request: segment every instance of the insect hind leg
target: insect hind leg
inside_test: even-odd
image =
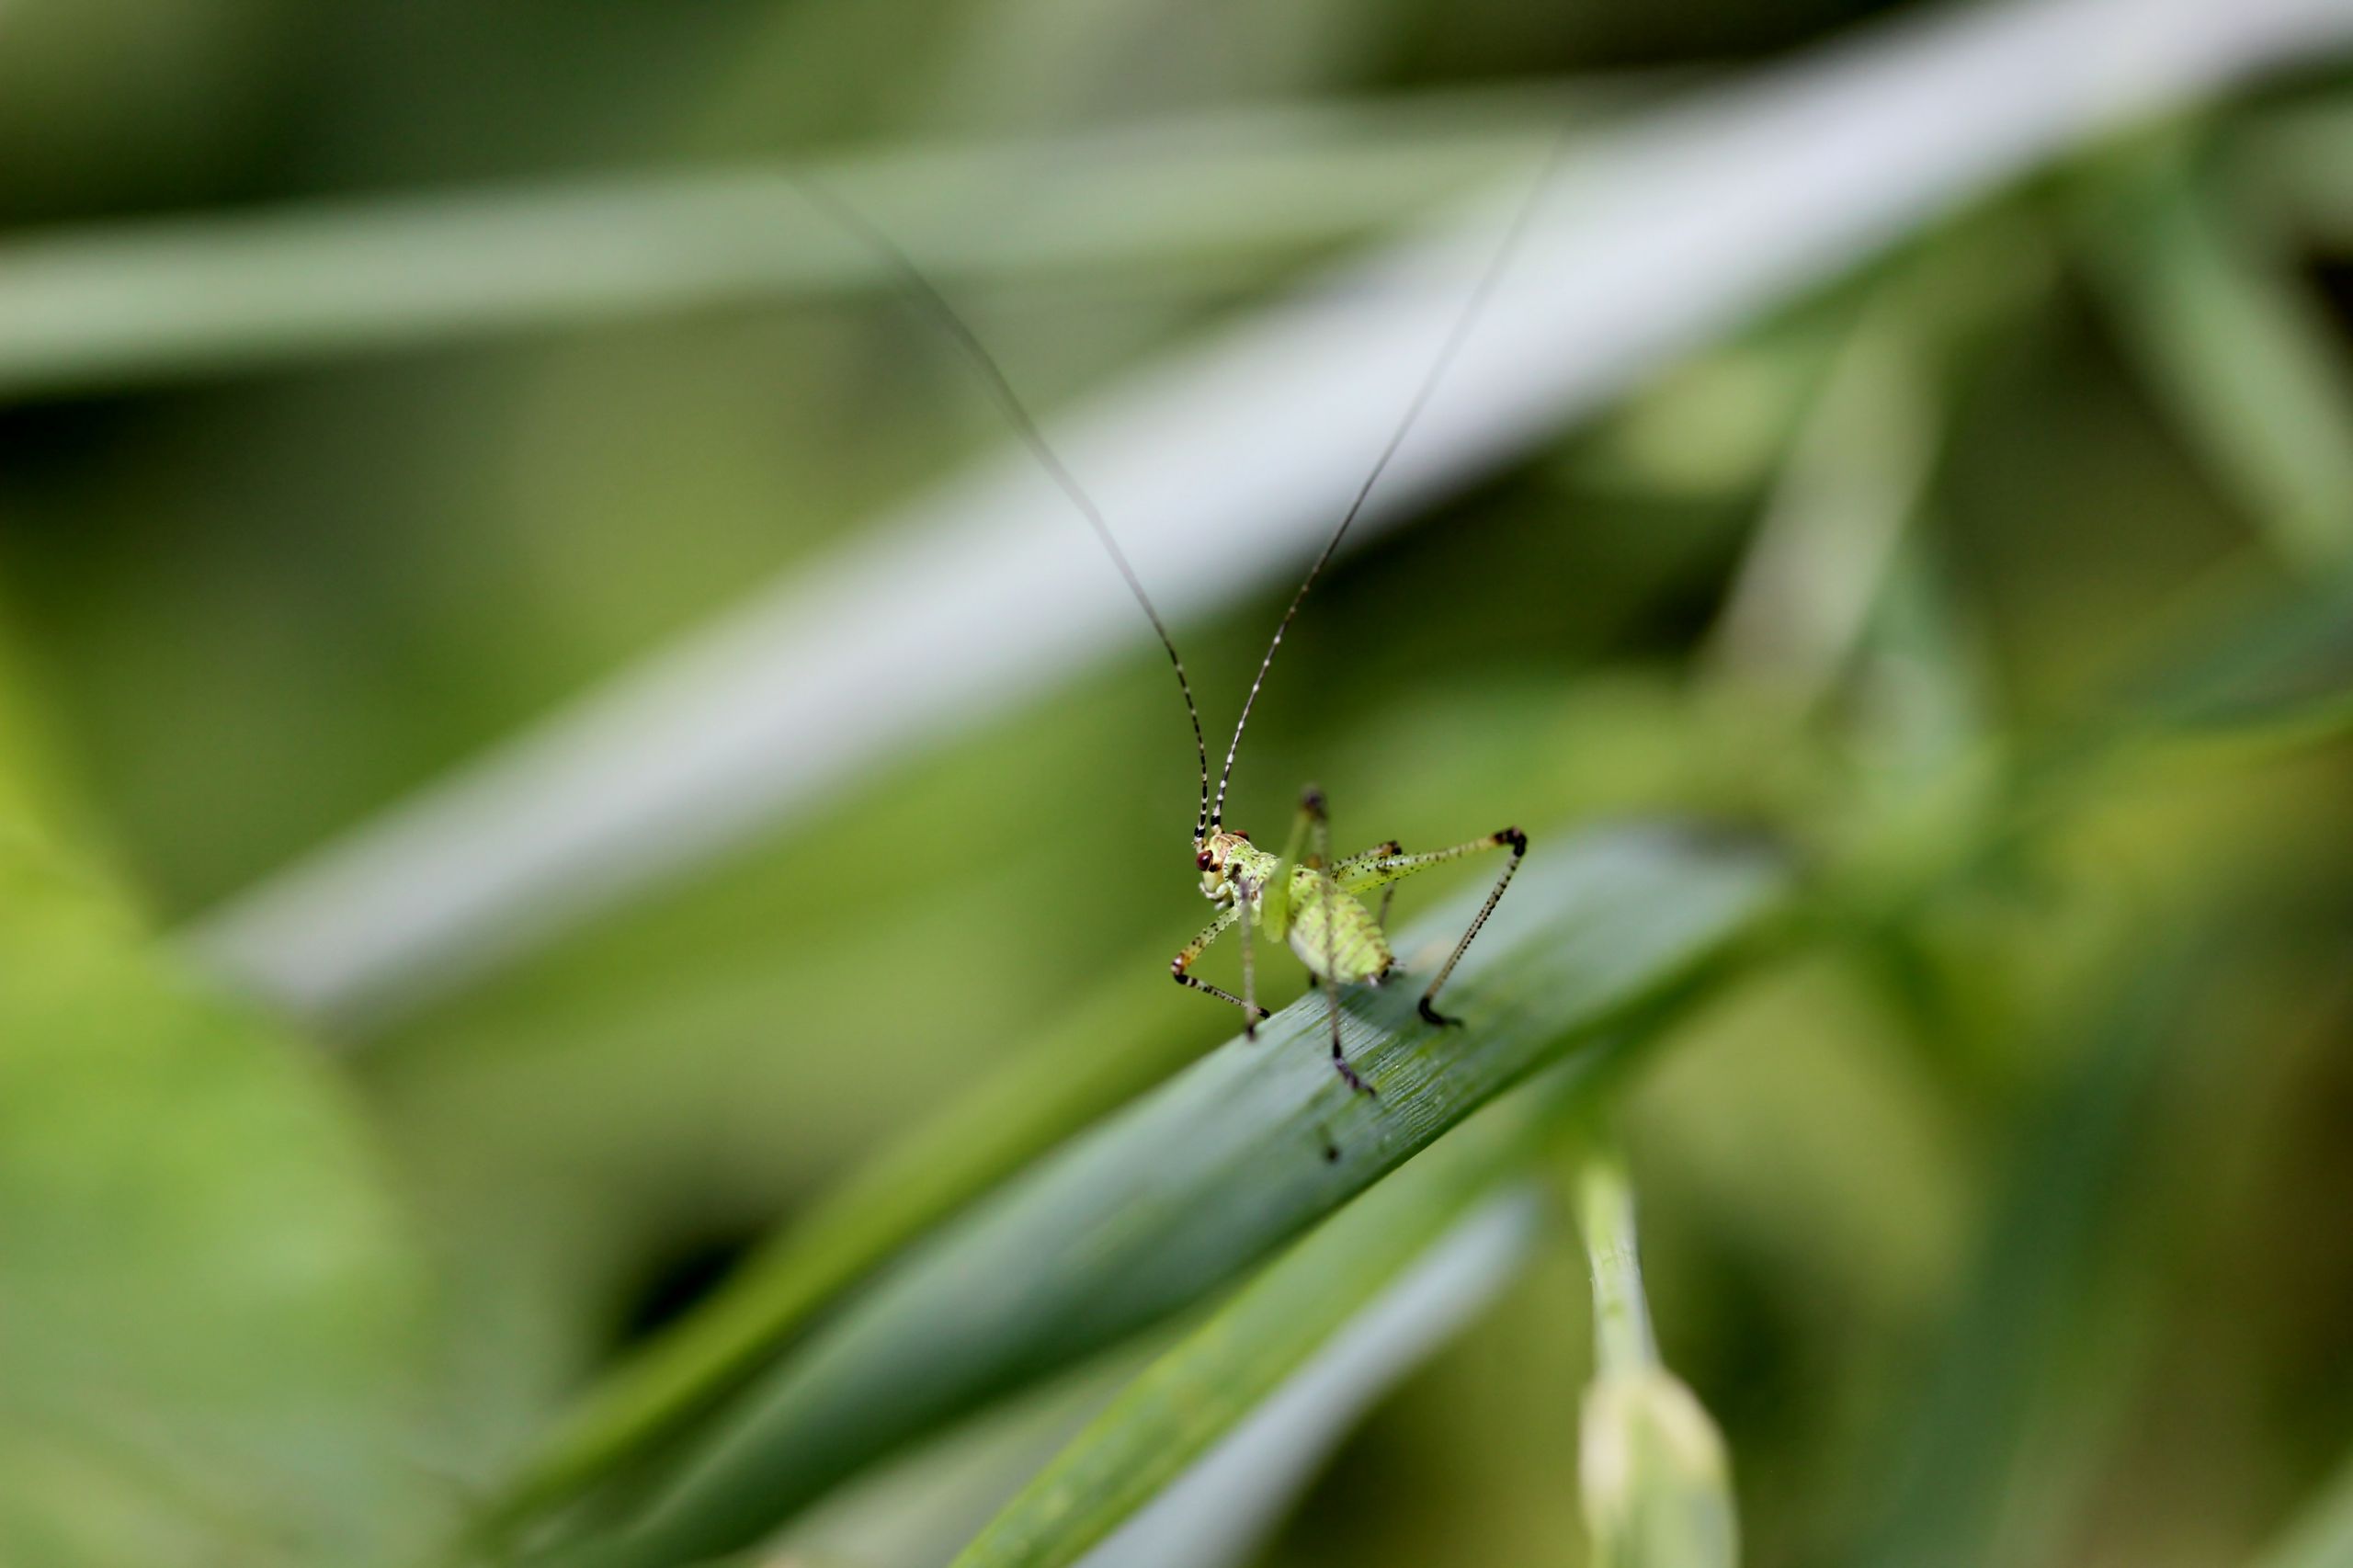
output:
[[[1460,1022],[1437,1012],[1434,999],[1498,903],[1526,853],[1527,837],[1518,827],[1507,827],[1481,838],[1442,849],[1410,855],[1398,853],[1393,844],[1384,845],[1342,863],[1336,869],[1343,886],[1357,892],[1378,887],[1392,892],[1395,881],[1423,869],[1497,848],[1509,847],[1512,855],[1483,904],[1418,1002],[1417,1009],[1425,1020],[1438,1026]],[[1382,906],[1384,916],[1388,906],[1385,895]]]
[[[1491,835],[1483,846],[1509,846],[1511,854],[1496,881],[1455,947],[1417,1003],[1417,1011],[1426,1021],[1440,1027],[1459,1024],[1461,1020],[1438,1013],[1434,999],[1495,908],[1526,855],[1528,842],[1525,834],[1515,825]]]

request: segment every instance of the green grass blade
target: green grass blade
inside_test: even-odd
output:
[[[1525,1187],[1508,1187],[1470,1210],[1201,1460],[1080,1561],[1082,1568],[1233,1568],[1255,1560],[1254,1548],[1274,1533],[1365,1414],[1500,1296],[1528,1261],[1541,1223],[1538,1195]]]
[[[2207,968],[2177,945],[2154,957],[2096,1020],[2096,1040],[2053,1096],[2011,1172],[1966,1292],[1902,1441],[1886,1448],[1886,1467],[1870,1494],[1885,1500],[1880,1525],[1851,1561],[1874,1568],[1926,1563],[2035,1560],[2014,1532],[2032,1528],[2053,1475],[2030,1473],[2022,1460],[2056,1404],[2082,1402],[2086,1391],[2068,1378],[2070,1354],[2080,1342],[2126,1333],[2126,1324],[2099,1323],[2098,1272],[2116,1248],[2136,1165],[2148,1159],[2163,1119],[2162,1080],[2185,1041],[2178,1019]]]
[[[2233,579],[2222,582],[2193,623],[2171,635],[2110,703],[2109,711],[2050,748],[2059,763],[2105,752],[2112,762],[2139,761],[2132,744],[2151,740],[2188,746],[2223,760],[2256,759],[2326,742],[2353,730],[2353,571],[2287,586]]]
[[[1051,1378],[911,1447],[909,1451],[872,1467],[800,1516],[761,1548],[770,1554],[804,1554],[882,1568],[942,1568],[1005,1504],[1083,1429],[1168,1341],[1148,1334],[1063,1376]]]
[[[449,195],[315,204],[233,216],[157,221],[17,238],[0,262],[0,399],[167,381],[692,311],[888,289],[886,265],[810,207],[786,174],[757,168]],[[943,280],[1157,270],[1198,282],[1277,264],[1319,246],[1375,232],[1510,169],[1547,143],[1559,104],[1508,93],[1407,108],[1404,131],[1353,113],[1295,114],[1271,149],[1246,126],[1195,121],[1089,148],[905,149],[835,161],[809,171],[871,213]],[[1013,191],[1040,212],[1075,215],[1058,224],[973,222],[975,194]]]
[[[1142,1374],[978,1535],[951,1568],[1058,1568],[1074,1562],[1225,1436],[1446,1234],[1471,1204],[1533,1154],[1562,1105],[1581,1098],[1586,1080],[1572,1063],[1558,1067],[1439,1142],[1312,1234]]]
[[[1921,285],[1908,278],[1878,291],[1846,335],[1791,443],[1705,653],[1711,674],[1747,699],[1794,713],[1809,710],[1826,693],[1862,637],[1933,476],[1947,418],[1922,323]]]
[[[1146,1012],[1136,1006],[1143,988],[1168,989],[1152,970],[1115,980],[1025,1053],[1004,1064],[972,1092],[893,1144],[818,1207],[775,1238],[706,1306],[605,1379],[519,1468],[492,1512],[493,1528],[506,1530],[563,1504],[615,1471],[666,1442],[741,1387],[846,1290],[938,1221],[1094,1119],[1141,1092],[1181,1063],[1196,1038],[1191,1029],[1120,1028]],[[1101,1042],[1116,1034],[1126,1044],[1107,1051]]]
[[[1419,1022],[1411,984],[1351,993],[1345,1019],[1350,1056],[1381,1092],[1377,1099],[1350,1095],[1325,1062],[1323,1006],[1312,996],[1269,1021],[1256,1042],[1235,1040],[1060,1153],[908,1258],[865,1299],[779,1367],[705,1439],[630,1530],[560,1559],[608,1565],[688,1562],[750,1541],[860,1465],[962,1411],[1198,1301],[1374,1182],[1537,1067],[1568,1055],[1587,1076],[1613,1054],[1598,1035],[1686,992],[1755,934],[1789,889],[1781,859],[1758,846],[1663,829],[1617,829],[1538,848],[1449,994],[1468,1027],[1438,1032]],[[1423,971],[1461,927],[1462,910],[1420,928],[1404,951]]]
[[[2353,730],[2353,574],[2337,573],[2286,585],[2233,571],[2213,583],[2204,600],[2118,681],[2095,713],[2021,745],[2006,818],[1948,861],[1948,869],[2057,816],[2096,804],[2121,782],[2146,775],[2153,761],[2171,756],[2223,767],[2256,763],[2333,741]]]

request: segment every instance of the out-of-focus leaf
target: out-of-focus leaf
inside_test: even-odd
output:
[[[2289,587],[2226,582],[2194,621],[2170,637],[2114,700],[2110,711],[2049,754],[2055,763],[2101,752],[2121,756],[2134,739],[2194,744],[2201,749],[2259,754],[2325,740],[2353,728],[2353,573],[2340,573]]]
[[[2057,1403],[2070,1338],[2089,1331],[2084,1318],[2104,1296],[2091,1286],[2107,1256],[2102,1242],[2115,1232],[2129,1168],[2147,1145],[2157,1081],[2180,1030],[2175,1027],[2194,966],[2172,952],[2136,975],[2097,1027],[2098,1039],[2049,1106],[2013,1169],[1956,1317],[1902,1442],[1890,1447],[1888,1470],[1869,1494],[1885,1500],[1878,1526],[1856,1559],[1868,1565],[2032,1560],[2014,1536],[2043,1500],[2019,1468],[2030,1437]]]
[[[2342,94],[2256,118],[2230,140],[2232,171],[2239,183],[2278,201],[2290,224],[2309,233],[2324,247],[2340,256],[2353,251],[2353,102]]]
[[[1599,1034],[1679,996],[1737,953],[1787,893],[1780,857],[1756,845],[1661,829],[1597,831],[1554,849],[1540,845],[1448,994],[1469,1026],[1438,1032],[1419,1022],[1412,983],[1351,991],[1346,1006],[1347,1048],[1380,1096],[1352,1096],[1324,1061],[1324,1008],[1313,995],[1270,1020],[1255,1041],[1237,1039],[1041,1166],[910,1256],[849,1312],[787,1360],[710,1432],[629,1528],[557,1555],[571,1563],[664,1564],[693,1561],[754,1539],[861,1464],[977,1403],[1082,1356],[1200,1298],[1393,1168],[1505,1088],[1574,1049],[1582,1074],[1615,1057]],[[1460,930],[1465,909],[1420,927],[1403,951],[1422,973]]]
[[[422,1270],[317,1053],[222,1002],[161,956],[116,889],[30,820],[0,757],[0,1562],[40,1565],[379,1563],[415,1550],[432,1500],[403,1452],[420,1382]]]
[[[2353,1461],[2342,1465],[2327,1484],[2300,1510],[2285,1535],[2256,1560],[2256,1568],[2340,1568],[2353,1561]]]
[[[1884,576],[1925,493],[1939,445],[1944,421],[1906,292],[1892,289],[1867,312],[1843,345],[1777,483],[1708,652],[1721,676],[1741,682],[1748,691],[1803,709],[1827,688],[1867,624]]]
[[[788,174],[757,170],[325,205],[17,238],[0,259],[0,398],[200,376],[525,331],[579,326],[727,305],[889,288],[885,266],[809,204]],[[1561,108],[1518,92],[1405,108],[1401,127],[1358,112],[1188,123],[1084,148],[928,148],[872,154],[809,171],[850,196],[946,279],[1095,271],[1176,273],[1193,286],[1399,222],[1436,200],[1509,169],[1548,142]],[[1065,215],[1057,224],[972,221],[1016,191],[1028,210]]]
[[[2287,559],[2310,569],[2353,561],[2353,382],[2322,302],[2302,290],[2282,259],[2265,254],[2245,222],[2226,223],[2181,147],[2167,145],[2101,170],[2083,206],[2086,246],[2123,334],[2186,432]]]
[[[1530,1157],[1563,1106],[1583,1100],[1588,1078],[1572,1062],[1554,1069],[1430,1149],[1306,1239],[1148,1369],[1013,1500],[955,1560],[955,1568],[1059,1568],[1076,1560],[1241,1422],[1353,1317],[1392,1284],[1508,1170]]]
[[[1912,839],[1915,851],[1867,876],[1848,878],[1866,899],[1901,903],[2060,816],[2094,805],[2120,783],[2144,782],[2152,756],[2231,765],[2326,742],[2353,730],[2353,574],[2336,573],[2286,585],[2228,574],[2198,608],[2140,660],[2088,717],[2019,744],[2011,758],[1989,752],[1975,766],[2004,770],[2008,797],[1998,812],[1962,830]],[[1954,770],[1967,795],[1977,787]],[[1981,815],[1970,801],[1966,817]]]
[[[928,744],[1073,668],[1134,627],[1063,520],[1040,516],[1037,476],[1007,455],[926,494],[820,570],[642,659],[540,726],[253,888],[205,921],[199,937],[223,970],[293,1004],[376,1020],[502,962],[824,797],[916,742]],[[1466,484],[1616,395],[1669,356],[1837,274],[1898,235],[2115,125],[2341,42],[2347,19],[2328,0],[2247,0],[2219,23],[2203,6],[2111,0],[2041,0],[1902,18],[1620,127],[1565,176],[1537,219],[1517,267],[1402,455],[1390,501]],[[1058,422],[1060,452],[1124,531],[1136,567],[1176,620],[1291,569],[1289,540],[1321,535],[1330,495],[1345,495],[1400,410],[1396,395],[1446,330],[1503,223],[1483,200],[1479,211],[1107,387],[1097,413]],[[2104,62],[2128,9],[2137,21],[2129,93]],[[966,653],[945,665],[908,653],[944,642]]]
[[[1961,347],[2048,295],[2052,271],[2039,239],[2005,207],[1886,267],[1846,325],[1782,456],[1765,508],[1705,653],[1715,673],[1744,701],[1802,713],[1824,695],[1881,626],[1898,573],[1918,571],[1918,518],[1927,505],[1951,420],[1950,369]]]

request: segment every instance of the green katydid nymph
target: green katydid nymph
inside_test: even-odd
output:
[[[1433,1027],[1455,1023],[1437,1011],[1438,994],[1501,899],[1528,848],[1518,827],[1506,827],[1451,847],[1409,855],[1393,840],[1338,860],[1331,857],[1324,796],[1312,786],[1303,792],[1289,841],[1279,855],[1256,846],[1246,834],[1223,826],[1226,793],[1252,710],[1286,632],[1429,401],[1500,281],[1548,180],[1540,178],[1518,213],[1382,450],[1293,596],[1256,670],[1212,791],[1209,755],[1190,677],[1168,629],[1096,505],[1059,458],[990,351],[942,293],[892,239],[829,190],[803,180],[809,199],[889,262],[910,301],[936,318],[976,371],[990,395],[1043,470],[1086,520],[1149,622],[1172,664],[1195,742],[1200,790],[1191,845],[1201,892],[1219,913],[1170,962],[1176,982],[1239,1007],[1250,1037],[1268,1012],[1256,1000],[1255,941],[1287,945],[1325,994],[1332,1064],[1353,1091],[1377,1093],[1348,1061],[1343,1048],[1339,995],[1342,985],[1379,985],[1400,972],[1384,929],[1394,883],[1414,873],[1490,850],[1509,849],[1506,864],[1455,947],[1425,986],[1417,1010]],[[1192,966],[1212,942],[1239,926],[1243,989],[1237,996],[1192,974]],[[1377,888],[1384,892],[1377,914],[1360,896]],[[1562,155],[1557,145],[1545,174]]]

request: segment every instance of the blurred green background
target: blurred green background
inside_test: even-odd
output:
[[[2253,1562],[2343,1481],[2353,1437],[2353,633],[2341,571],[2353,557],[2353,77],[2323,58],[2203,108],[2081,148],[1651,373],[1614,405],[1338,559],[1262,702],[1234,817],[1269,837],[1308,778],[1331,790],[1341,842],[1450,843],[1509,819],[1542,832],[1608,813],[1698,812],[1786,837],[1824,888],[1804,939],[1680,1023],[1622,1105],[1664,1350],[1725,1433],[1750,1562]],[[424,1562],[596,1380],[897,1136],[962,1103],[1067,1015],[1118,1019],[1107,1104],[1226,1036],[1230,1018],[1159,978],[1202,915],[1178,840],[1194,787],[1157,651],[1134,643],[491,973],[392,1014],[299,1018],[198,980],[175,932],[783,573],[1006,438],[954,358],[871,281],[453,329],[143,353],[73,324],[0,339],[0,1560],[23,1562]],[[109,226],[333,201],[524,203],[577,176],[651,180],[789,159],[1197,121],[1253,157],[1293,133],[1366,158],[1366,200],[1316,228],[1239,204],[1213,241],[1133,191],[1126,256],[951,287],[1036,405],[1060,409],[1475,186],[1516,179],[1569,106],[1601,123],[1799,56],[1901,5],[1208,4],[1001,0],[460,6],[441,0],[0,0],[0,323],[31,248],[93,236],[169,267],[189,231]],[[1589,1369],[1584,1252],[1564,1222],[1474,1324],[1376,1403],[1262,1549],[1263,1564],[1578,1563],[1577,1401]],[[2314,623],[2316,653],[2244,711],[2110,733],[2152,671]],[[1235,597],[1176,627],[1218,727],[1287,595]],[[1060,215],[1012,198],[980,222],[1050,230]]]

